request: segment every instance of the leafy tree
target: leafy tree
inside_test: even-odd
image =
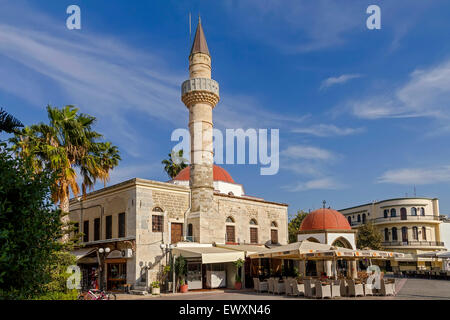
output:
[[[55,254],[65,249],[68,244],[64,244],[59,241],[63,232],[61,228],[61,210],[55,208],[50,199],[54,184],[56,174],[45,167],[40,173],[35,171],[30,160],[14,157],[5,148],[3,143],[0,154],[0,298],[13,299],[27,299],[36,297],[44,293],[48,290],[46,286],[52,279],[50,272],[55,261]]]
[[[358,228],[356,243],[357,249],[364,249],[366,248],[374,250],[382,250],[383,248],[382,244],[383,238],[382,240],[382,235],[373,224],[374,223],[370,222],[370,221]]]
[[[178,152],[173,150],[172,151],[168,156],[170,158],[162,160],[162,164],[165,164],[164,169],[171,179],[175,178],[181,170],[182,170],[188,166],[187,162],[189,161],[183,157],[183,149],[180,149]]]
[[[60,109],[55,107],[47,106],[49,124],[42,123],[25,128],[19,132],[16,132],[15,137],[10,140],[17,155],[21,157],[31,157],[31,163],[35,172],[40,172],[44,167],[58,173],[52,191],[52,200],[58,204],[63,212],[69,212],[69,204],[70,190],[75,197],[81,192],[77,180],[77,169],[79,169],[82,177],[82,189],[83,197],[88,189],[92,189],[98,179],[106,183],[109,178],[109,173],[121,160],[118,149],[110,143],[99,141],[103,135],[93,130],[96,118],[86,114],[78,113],[78,109],[72,106],[66,106]],[[63,225],[65,229],[69,222],[67,214],[63,218]]]
[[[0,108],[0,132],[4,131],[4,132],[8,133],[12,133],[17,129],[24,126],[23,125],[18,119],[17,119],[5,111],[4,109]]]
[[[296,215],[291,219],[288,225],[289,241],[289,243],[297,242],[297,235],[300,227],[303,220],[307,215],[309,213],[307,213],[302,210],[298,210]]]

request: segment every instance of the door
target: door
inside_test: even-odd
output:
[[[401,208],[401,220],[407,220],[407,213],[406,208]]]
[[[181,223],[171,223],[171,243],[176,243],[182,241],[182,230],[183,224]]]
[[[226,226],[226,242],[229,243],[235,243],[235,227],[233,226]]]
[[[278,242],[278,232],[277,230],[273,230],[272,228],[271,233],[271,243],[273,244],[277,244]]]
[[[257,244],[258,242],[258,229],[256,228],[250,228],[250,242],[253,244]]]

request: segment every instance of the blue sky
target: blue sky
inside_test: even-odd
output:
[[[217,128],[280,128],[280,172],[273,176],[261,176],[259,165],[224,165],[236,181],[244,185],[246,193],[289,204],[289,213],[321,207],[323,200],[336,209],[388,198],[412,196],[415,184],[418,196],[439,197],[441,213],[450,214],[450,26],[448,1],[308,1],[304,0],[284,1],[254,0],[250,1],[138,1],[44,1],[0,0],[0,105],[27,125],[46,120],[45,105],[61,106],[71,104],[98,118],[97,129],[121,149],[123,161],[112,173],[111,184],[135,177],[166,181],[167,177],[160,162],[175,144],[169,140],[173,129],[187,127],[188,112],[180,100],[180,85],[188,76],[189,33],[187,13],[192,12],[194,22],[200,12],[213,63],[213,78],[221,84],[221,101],[214,111],[214,121]],[[367,30],[366,25],[366,8],[371,4],[378,4],[382,11],[382,30]],[[81,7],[82,30],[66,29],[66,8],[73,3]]]

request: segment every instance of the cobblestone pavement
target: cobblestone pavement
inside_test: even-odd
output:
[[[336,299],[345,300],[374,300],[406,300],[441,299],[450,300],[450,281],[446,280],[410,279],[396,279],[396,285],[397,295],[388,297],[372,296],[352,298],[342,297]],[[191,292],[183,294],[178,293],[174,294],[163,294],[159,296],[146,295],[145,296],[122,294],[117,295],[117,300],[143,300],[154,299],[158,300],[162,299],[167,300],[306,300],[302,297],[293,297],[282,295],[276,295],[265,293],[257,294],[252,290],[242,290],[238,291],[224,289],[226,290],[218,290]]]

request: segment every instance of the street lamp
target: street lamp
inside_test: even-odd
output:
[[[99,266],[99,284],[100,290],[103,290],[104,285],[103,276],[103,268],[104,262],[106,255],[112,250],[108,247],[104,247],[106,248],[98,248],[99,258],[100,265]]]

